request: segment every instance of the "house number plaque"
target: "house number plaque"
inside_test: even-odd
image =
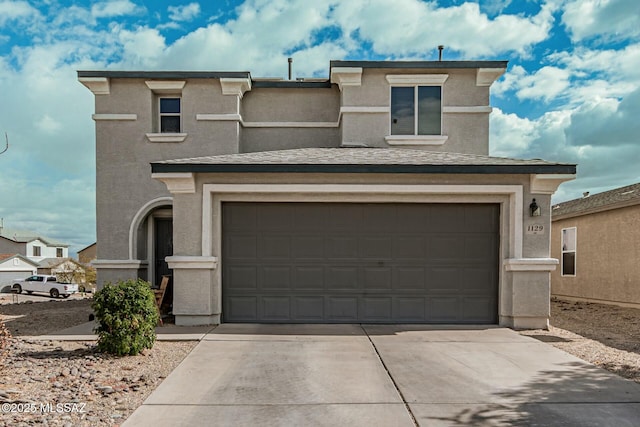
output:
[[[545,234],[545,230],[544,225],[540,224],[533,224],[527,226],[526,233],[528,235],[532,235]]]

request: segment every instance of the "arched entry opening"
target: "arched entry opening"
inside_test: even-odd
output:
[[[173,220],[172,197],[162,197],[149,202],[140,209],[132,222],[130,232],[130,258],[144,261],[147,266],[146,277],[140,277],[150,282],[153,288],[159,287],[164,276],[172,277],[172,272],[165,259],[173,254]],[[172,280],[170,280],[164,299],[164,305],[170,307],[172,303]]]

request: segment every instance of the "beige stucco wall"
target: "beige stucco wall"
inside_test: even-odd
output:
[[[561,230],[564,228],[577,227],[576,273],[575,277],[561,275],[561,268],[554,272],[551,277],[552,295],[606,303],[640,306],[640,205],[637,205],[554,221],[551,245],[551,255],[561,260]]]
[[[448,74],[447,79],[442,87],[442,107],[468,107],[489,106],[489,86],[476,86],[476,71],[472,69],[468,70],[453,70],[441,69],[435,70],[413,69],[363,69],[360,86],[343,86],[342,107],[375,107],[390,108],[390,100],[391,86],[386,79],[386,75],[433,74]],[[406,145],[407,148],[488,155],[489,113],[460,113],[442,112],[442,134],[449,137],[443,145]],[[374,147],[389,147],[384,138],[390,134],[390,112],[356,112],[342,115],[342,140],[348,143],[359,142]]]

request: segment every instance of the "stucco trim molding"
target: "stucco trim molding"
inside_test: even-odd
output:
[[[363,69],[360,67],[340,67],[336,68],[331,68],[331,75],[330,79],[331,83],[337,83],[341,92],[345,86],[361,86],[361,80]]]
[[[530,184],[531,188],[530,190],[532,194],[543,194],[550,195],[554,194],[560,184],[564,182],[572,180],[576,178],[576,174],[530,174]]]
[[[448,74],[405,74],[407,75],[399,74],[388,74],[386,77],[387,82],[392,85],[397,86],[408,85],[406,86],[425,85],[443,85],[448,78]]]
[[[342,106],[340,109],[340,114],[381,114],[390,113],[390,106]]]
[[[86,87],[95,95],[110,95],[110,82],[108,78],[104,77],[81,77],[77,80]]]
[[[221,78],[220,81],[223,95],[235,95],[242,99],[245,92],[251,90],[251,80],[247,78]]]
[[[187,81],[169,80],[152,80],[150,81],[145,81],[145,83],[149,89],[155,93],[167,94],[172,93],[181,93]]]
[[[169,143],[184,142],[188,135],[187,133],[146,133],[146,136],[149,142],[156,143]]]
[[[476,86],[490,86],[507,70],[504,68],[478,68],[476,76]]]
[[[137,269],[147,265],[148,263],[145,261],[132,259],[126,260],[112,260],[100,259],[96,259],[91,261],[91,265],[99,269]]]
[[[455,114],[459,113],[466,114],[487,114],[491,113],[493,108],[490,106],[442,106],[442,112],[446,114]]]
[[[129,232],[129,255],[130,259],[133,259],[134,254],[137,254],[137,231],[143,221],[151,211],[159,207],[166,206],[173,206],[173,197],[160,197],[146,203],[136,213],[130,225]]]
[[[334,128],[339,126],[339,122],[242,122],[242,126],[246,128]]]
[[[434,146],[443,145],[448,139],[448,135],[389,135],[385,136],[385,140],[389,145],[396,146]]]
[[[91,118],[95,121],[133,121],[137,120],[137,114],[106,114],[93,114]]]
[[[195,193],[195,181],[194,174],[189,172],[183,173],[153,173],[152,178],[163,182],[167,187],[168,191],[174,194],[190,194]]]
[[[232,113],[230,114],[196,114],[196,120],[199,121],[241,121],[243,117],[236,113]]]
[[[555,271],[560,260],[553,258],[511,258],[509,259],[505,259],[503,263],[506,271],[516,271],[520,272],[535,271],[544,271],[548,272]]]
[[[212,270],[217,268],[218,264],[218,257],[192,256],[170,256],[165,258],[166,261],[171,269],[207,269]]]

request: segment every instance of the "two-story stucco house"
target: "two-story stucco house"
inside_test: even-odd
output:
[[[79,71],[79,80],[95,94],[98,259],[94,262],[100,283],[139,276],[156,283],[164,273],[173,275],[173,310],[177,324],[216,324],[222,322],[342,323],[467,323],[498,324],[521,328],[548,327],[550,276],[558,261],[550,257],[550,198],[560,183],[575,177],[576,165],[489,157],[489,87],[506,71],[506,61],[375,62],[363,61],[332,61],[328,79],[289,81],[253,78],[249,72],[161,72]]]
[[[68,244],[62,243],[30,231],[22,230],[18,230],[0,227],[0,253],[20,254],[33,261],[38,263],[48,258],[68,258]]]

